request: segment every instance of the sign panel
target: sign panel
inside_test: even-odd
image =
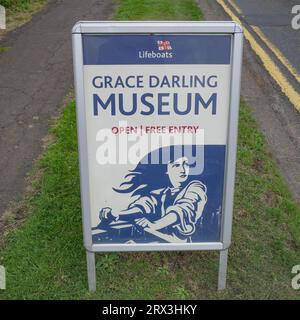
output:
[[[235,78],[239,81],[241,53],[241,42],[236,46],[236,35],[242,33],[233,22],[213,25],[186,23],[173,24],[141,23],[118,23],[85,23],[74,28],[74,54],[80,160],[82,197],[84,220],[85,244],[89,251],[130,250],[222,249],[229,245],[231,228],[239,85],[233,83]],[[163,27],[168,26],[168,33]],[[234,69],[234,62],[239,65]]]

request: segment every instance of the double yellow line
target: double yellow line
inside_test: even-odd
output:
[[[243,26],[245,38],[249,41],[250,45],[255,52],[261,60],[264,66],[271,76],[276,82],[279,86],[283,92],[298,111],[300,111],[300,95],[294,88],[289,81],[285,76],[280,70],[272,59],[267,53],[258,43],[253,36],[248,30],[242,23],[238,17],[225,2],[224,0],[216,0],[222,6],[224,10],[231,18],[242,26]],[[267,38],[259,28],[255,26],[250,26],[258,36],[268,47],[278,59],[289,71],[296,80],[300,85],[300,76],[297,71],[285,57]],[[237,5],[233,0],[228,0],[231,6],[235,9],[238,14],[242,13],[241,9]]]

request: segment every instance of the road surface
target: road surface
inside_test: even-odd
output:
[[[250,0],[235,0],[235,2],[240,9],[242,18],[245,23],[250,26],[259,27],[269,40],[277,47],[296,69],[300,75],[300,34],[299,30],[294,30],[291,26],[291,21],[293,16],[291,12],[293,6],[300,4],[299,0]]]
[[[300,68],[299,52],[300,48],[300,30],[293,30],[291,26],[292,16],[291,12],[293,5],[297,4],[297,1],[279,0],[219,0],[215,1],[203,0],[197,0],[207,20],[235,20],[243,26],[245,38],[242,78],[242,96],[252,110],[254,116],[266,138],[271,152],[278,164],[292,194],[297,202],[300,203],[300,80],[299,74]]]

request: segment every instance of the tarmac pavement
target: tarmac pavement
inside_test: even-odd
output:
[[[26,175],[32,167],[34,161],[40,154],[42,150],[42,140],[48,132],[50,120],[58,114],[64,98],[71,89],[73,82],[71,38],[71,29],[78,20],[106,20],[111,19],[115,1],[111,0],[52,0],[39,12],[34,15],[31,21],[7,35],[0,43],[0,47],[9,47],[9,51],[0,53],[0,165],[0,218],[10,203],[20,198],[24,189]]]

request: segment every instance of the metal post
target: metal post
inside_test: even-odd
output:
[[[219,266],[218,285],[218,290],[224,290],[226,287],[227,266],[228,254],[228,249],[226,249],[221,251],[220,252],[219,262]]]
[[[95,253],[93,252],[86,251],[87,257],[87,264],[88,282],[88,287],[90,292],[92,292],[96,291],[96,276],[95,257]]]

